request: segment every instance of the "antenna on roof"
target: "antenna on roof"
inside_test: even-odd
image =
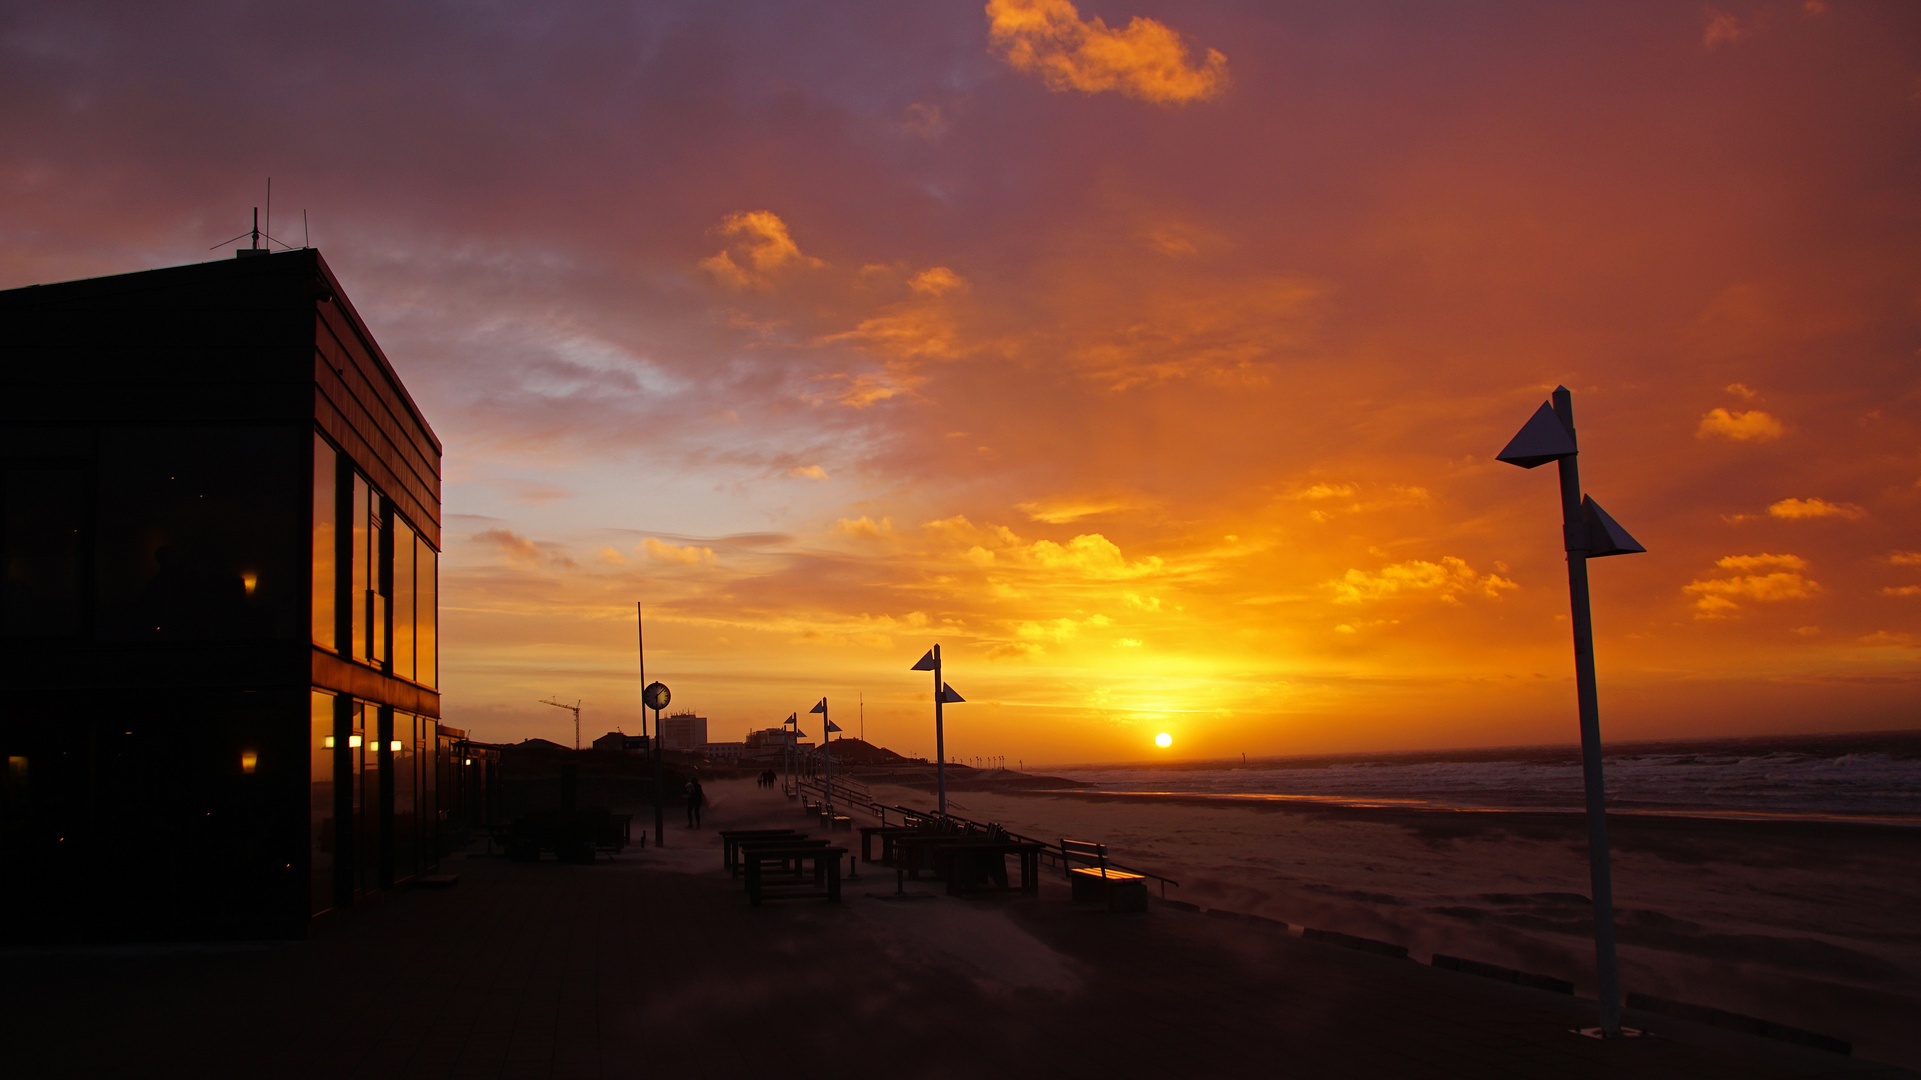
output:
[[[307,220],[307,210],[303,208],[303,248],[311,249],[310,236]]]
[[[210,253],[213,248],[223,248],[236,240],[245,240],[251,236],[255,239],[253,248],[242,248],[233,254],[237,256],[264,256],[268,252],[259,245],[259,238],[266,235],[259,228],[259,208],[254,207],[254,228],[235,236],[231,236],[207,249]],[[267,236],[267,242],[273,242],[273,236]]]
[[[271,249],[271,176],[266,179],[266,203],[267,233],[269,240],[269,244]]]

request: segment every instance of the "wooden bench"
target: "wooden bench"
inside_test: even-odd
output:
[[[1066,868],[1074,902],[1084,903],[1105,902],[1110,911],[1143,912],[1147,910],[1148,898],[1145,875],[1113,869],[1108,866],[1107,845],[1062,839],[1060,845],[1063,864]],[[1090,864],[1085,866],[1073,866],[1076,860]]]
[[[841,901],[840,859],[847,851],[845,847],[818,846],[777,846],[749,844],[743,846],[741,860],[745,868],[746,889],[751,906],[758,907],[764,900],[820,898],[836,904]],[[765,869],[771,865],[782,867],[802,862],[811,863],[811,875],[796,873],[790,877],[784,874],[768,875]]]
[[[744,829],[742,830],[724,830],[720,832],[723,848],[723,868],[729,871],[731,876],[736,866],[739,845],[742,841],[755,840],[767,840],[791,837],[798,839],[804,836],[798,829]]]

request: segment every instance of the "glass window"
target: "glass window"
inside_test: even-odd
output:
[[[332,908],[334,900],[334,857],[336,841],[334,777],[335,741],[334,696],[327,693],[313,690],[310,694],[310,864],[311,914],[317,915]]]
[[[389,759],[393,772],[393,794],[394,880],[410,877],[416,872],[417,853],[416,840],[419,828],[416,803],[416,770],[418,763],[415,740],[418,717],[397,710],[393,715]]]
[[[378,890],[381,826],[380,769],[378,707],[356,701],[353,708],[354,724],[358,745],[354,750],[359,775],[355,799],[356,835],[354,867],[358,890],[362,894]]]
[[[420,717],[417,724],[416,743],[420,782],[418,800],[420,818],[422,822],[421,843],[421,860],[424,865],[436,865],[440,852],[439,808],[437,795],[438,745],[436,721],[428,717]]]
[[[422,537],[416,545],[417,561],[416,584],[416,681],[430,688],[437,688],[438,664],[437,639],[437,553]]]
[[[392,610],[393,674],[410,680],[415,678],[415,563],[416,535],[403,519],[396,517],[393,524]]]
[[[368,558],[370,569],[368,601],[369,638],[365,655],[367,660],[377,666],[383,666],[388,659],[388,611],[387,600],[391,586],[391,550],[387,545],[389,531],[383,527],[388,510],[387,500],[376,492],[370,495],[368,519]]]
[[[351,557],[352,641],[344,652],[347,656],[358,659],[365,656],[370,639],[368,621],[370,588],[369,533],[369,507],[372,493],[366,479],[356,474],[353,480],[350,511],[352,532],[350,548]]]
[[[336,533],[337,521],[337,451],[316,432],[313,451],[312,532],[312,638],[315,643],[327,649],[337,649],[336,601],[338,541]]]
[[[0,544],[4,544],[5,573],[0,605],[4,607],[4,629],[9,636],[75,636],[82,630],[84,597],[84,536],[87,496],[86,473],[80,467],[15,466],[5,471],[4,497],[4,530],[0,530]]]

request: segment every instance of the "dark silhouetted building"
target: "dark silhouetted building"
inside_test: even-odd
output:
[[[0,807],[0,909],[8,937],[293,937],[364,898],[419,874],[437,862],[437,561],[440,544],[441,445],[318,252],[309,249],[0,292],[0,736],[8,761]]]
[[[640,735],[628,735],[616,730],[592,741],[591,745],[594,750],[639,753],[644,753],[647,748],[647,737]]]

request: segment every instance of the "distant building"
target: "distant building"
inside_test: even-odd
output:
[[[741,742],[726,742],[724,743],[705,743],[700,750],[701,754],[705,757],[716,760],[731,760],[741,758],[745,749],[745,744]]]
[[[430,870],[439,853],[437,562],[441,539],[441,444],[318,251],[305,249],[0,292],[0,559],[0,739],[9,762],[0,796],[1,935],[262,937],[305,935],[311,921]]]
[[[708,742],[708,719],[688,712],[669,716],[659,721],[658,730],[663,750],[698,751]]]
[[[647,747],[647,737],[640,735],[629,735],[619,732],[611,732],[593,741],[591,745],[594,750],[644,753]]]
[[[789,732],[786,728],[777,727],[750,731],[745,735],[744,748],[750,753],[779,750],[786,746]]]

